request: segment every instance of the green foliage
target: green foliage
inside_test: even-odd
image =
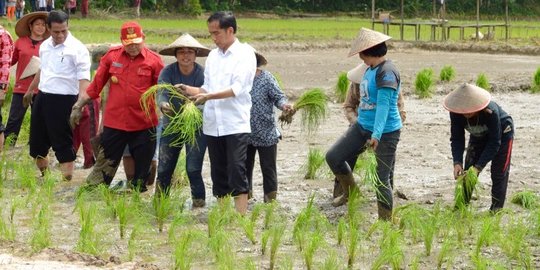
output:
[[[518,192],[513,195],[511,201],[512,203],[520,205],[523,207],[527,209],[532,209],[538,206],[538,201],[539,201],[538,197],[534,191],[530,190],[526,190],[524,191]]]
[[[423,69],[417,74],[415,82],[415,94],[420,98],[428,98],[432,96],[433,92],[433,86],[434,82],[433,77],[433,70],[430,68],[425,68],[427,69]]]
[[[335,92],[337,99],[338,102],[344,102],[346,98],[349,83],[346,72],[341,72],[338,77],[337,84],[336,82]]]
[[[271,244],[270,255],[270,269],[274,269],[274,268],[276,264],[277,256],[277,252],[282,240],[285,230],[285,225],[280,223],[274,226],[270,229],[270,233],[272,238]]]
[[[78,208],[81,228],[80,230],[79,237],[76,248],[79,251],[95,255],[99,255],[101,251],[100,248],[100,241],[101,237],[95,228],[99,221],[97,217],[97,206],[93,203],[89,203],[91,204],[83,205]]]
[[[327,112],[328,108],[327,101],[327,97],[323,90],[319,88],[314,88],[304,92],[296,101],[292,107],[297,111],[301,111],[301,120],[303,128],[307,130],[308,134],[310,134],[317,130],[320,124],[326,117]],[[289,113],[283,112],[279,119],[281,123],[290,124],[292,121],[293,114]]]
[[[487,77],[484,73],[480,73],[477,78],[476,83],[476,85],[488,91],[492,90],[491,89],[491,87]]]
[[[380,269],[383,265],[387,263],[391,265],[393,269],[401,269],[401,265],[403,264],[404,256],[402,245],[403,237],[399,229],[393,229],[391,222],[383,222],[379,221],[381,224],[383,235],[381,239],[380,244],[381,249],[379,255],[374,262],[371,269]]]
[[[471,168],[466,170],[464,174],[458,177],[456,183],[454,200],[456,209],[464,210],[468,206],[467,196],[471,196],[475,189],[478,182],[478,176],[475,171]]]
[[[455,78],[455,69],[450,65],[446,65],[441,69],[439,79],[443,82],[449,82]]]
[[[181,7],[180,10],[183,13],[192,16],[198,16],[202,14],[203,13],[203,9],[199,0],[187,0],[187,1],[186,5]]]
[[[41,251],[43,249],[50,246],[52,241],[51,240],[50,228],[51,226],[51,215],[50,210],[48,204],[43,204],[34,216],[33,221],[33,230],[30,241],[32,249],[35,252]]]
[[[315,179],[317,174],[321,168],[325,163],[325,157],[324,153],[320,150],[316,148],[310,148],[308,153],[307,162],[307,163],[303,165],[303,167],[306,171],[304,178],[305,179]]]
[[[173,211],[173,204],[171,198],[164,192],[157,192],[154,196],[152,200],[152,204],[158,226],[158,231],[161,232],[163,231],[163,227],[165,222],[171,214]]]
[[[540,67],[539,67],[534,74],[533,77],[531,88],[531,92],[534,93],[540,93]]]

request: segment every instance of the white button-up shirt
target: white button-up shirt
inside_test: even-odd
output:
[[[79,80],[90,80],[90,70],[91,62],[88,50],[85,45],[68,33],[66,40],[61,44],[54,45],[51,37],[45,40],[40,47],[39,52],[41,63],[40,80],[38,88],[45,93],[67,95],[79,95]]]
[[[223,136],[242,133],[251,133],[250,122],[251,98],[250,94],[256,70],[256,58],[252,47],[236,40],[225,52],[218,48],[212,50],[206,60],[204,76],[204,85],[200,86],[209,93],[212,93],[230,89],[234,92],[235,96],[223,99],[208,100],[205,105],[203,116],[203,133],[210,136]]]

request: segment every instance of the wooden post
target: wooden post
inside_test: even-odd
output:
[[[508,22],[509,18],[508,11],[508,0],[505,0],[505,41],[508,41],[509,35],[509,27]]]
[[[442,32],[441,34],[442,36],[442,40],[446,40],[447,39],[446,35],[445,26],[446,5],[446,1],[443,1],[442,4],[442,8],[441,6],[442,11],[441,18],[441,28]]]
[[[401,40],[404,40],[404,0],[401,0],[401,21],[400,32],[400,36]]]
[[[479,28],[480,12],[480,0],[477,0],[477,5],[476,20],[476,24],[477,22],[475,37],[476,35],[476,41],[480,40],[479,39]]]

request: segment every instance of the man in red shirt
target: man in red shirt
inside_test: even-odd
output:
[[[144,43],[144,36],[141,26],[135,22],[125,22],[121,28],[121,36],[122,46],[112,47],[102,58],[93,80],[86,92],[81,94],[79,99],[73,107],[70,122],[75,126],[81,117],[81,108],[91,100],[98,98],[104,86],[110,79],[110,88],[107,102],[103,114],[103,131],[100,142],[101,147],[94,168],[86,179],[88,184],[95,185],[104,183],[109,185],[114,177],[126,145],[135,161],[135,172],[132,186],[141,191],[146,191],[145,180],[150,171],[150,166],[156,145],[155,138],[155,128],[158,122],[157,115],[154,109],[150,109],[152,113],[149,118],[141,107],[140,98],[146,90],[157,83],[159,74],[164,65],[159,55],[148,49]],[[155,108],[154,102],[148,102],[149,108]]]

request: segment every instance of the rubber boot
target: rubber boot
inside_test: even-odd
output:
[[[276,200],[277,195],[277,191],[271,191],[273,192],[269,192],[269,193],[264,195],[264,202],[266,203],[270,203]]]
[[[392,221],[392,209],[388,209],[386,206],[379,202],[377,203],[378,211],[378,216],[379,220],[390,221]]]
[[[336,198],[342,195],[343,194],[343,190],[341,185],[337,179],[336,177],[334,180],[333,197],[334,198]]]
[[[348,200],[349,194],[352,189],[357,189],[357,186],[355,182],[354,183],[354,178],[352,172],[351,173],[344,175],[335,175],[338,180],[342,188],[343,192],[343,194],[333,200],[332,204],[335,208],[336,207],[346,204]]]

